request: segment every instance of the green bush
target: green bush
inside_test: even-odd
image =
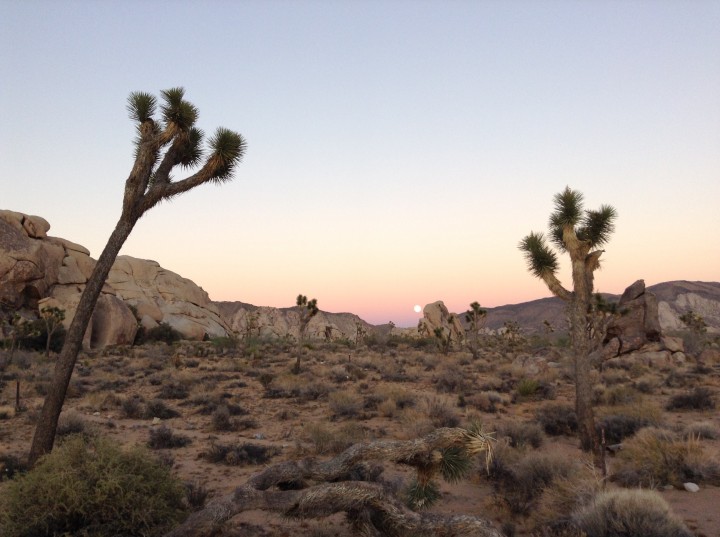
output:
[[[692,534],[683,523],[672,514],[666,502],[656,492],[648,490],[614,490],[600,493],[590,504],[577,512],[574,517],[575,522],[587,537],[615,537],[638,536],[667,537],[692,537]]]
[[[33,470],[8,484],[4,491],[0,505],[0,526],[5,537],[34,537],[58,535],[81,535],[85,537],[101,537],[112,535],[151,537],[164,534],[184,516],[182,484],[171,475],[170,471],[141,448],[123,452],[115,443],[101,437],[87,438],[78,435],[69,438],[39,462]]]

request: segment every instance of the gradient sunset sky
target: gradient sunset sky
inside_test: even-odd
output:
[[[488,307],[550,296],[545,286],[528,273],[518,243],[530,230],[545,231],[554,195],[567,185],[584,193],[587,207],[614,204],[619,214],[616,232],[606,249],[596,283],[599,291],[617,293],[640,277],[650,284],[676,279],[719,281],[720,269],[720,1],[339,1],[18,1],[0,0],[0,208],[43,216],[53,225],[50,234],[81,243],[97,258],[120,213],[124,183],[132,164],[134,129],[125,109],[128,93],[182,86],[200,111],[199,126],[210,134],[220,125],[242,132],[249,148],[232,184],[201,187],[150,211],[138,224],[121,253],[156,261],[202,286],[214,300],[238,300],[258,305],[291,306],[298,292],[317,298],[322,310],[352,312],[373,323],[417,324],[413,305],[443,300],[451,311],[463,311],[475,300]]]

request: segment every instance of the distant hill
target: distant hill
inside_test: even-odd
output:
[[[658,299],[659,318],[663,330],[683,329],[684,325],[679,319],[680,315],[690,310],[702,315],[708,325],[708,332],[720,333],[720,282],[693,282],[681,280],[661,283],[648,287],[647,291],[652,292]],[[545,329],[544,321],[548,321],[557,332],[565,331],[567,326],[565,303],[558,298],[550,297],[528,302],[488,308],[486,327],[492,329],[501,328],[506,321],[515,321],[526,333],[539,333]],[[609,301],[617,301],[621,295],[602,294]]]

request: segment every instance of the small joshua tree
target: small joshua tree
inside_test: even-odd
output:
[[[594,211],[583,209],[583,194],[566,187],[564,191],[554,196],[555,207],[549,219],[550,240],[560,251],[568,254],[571,260],[573,291],[566,289],[556,276],[559,267],[557,255],[547,244],[543,233],[532,232],[521,241],[519,247],[525,256],[529,271],[544,282],[552,293],[567,303],[570,326],[570,335],[575,371],[576,397],[576,411],[582,448],[593,452],[597,466],[602,466],[603,455],[595,425],[592,402],[591,354],[601,339],[596,333],[597,301],[593,299],[594,272],[601,267],[599,259],[603,251],[600,247],[609,241],[617,214],[613,207],[605,205]]]
[[[53,335],[62,324],[62,322],[65,318],[65,311],[57,307],[46,307],[41,310],[40,315],[45,324],[46,332],[46,344],[45,351],[46,357],[49,357],[51,340]]]
[[[307,327],[310,321],[319,311],[317,304],[317,299],[314,298],[309,301],[306,295],[299,294],[296,299],[296,306],[300,308],[300,320],[299,341],[300,345],[296,354],[296,363],[292,371],[299,374],[300,368],[301,357],[302,351],[302,342],[305,338]]]
[[[465,320],[468,324],[468,327],[466,331],[468,335],[466,339],[467,345],[472,354],[474,359],[478,359],[480,346],[479,341],[480,336],[479,332],[482,328],[484,326],[487,314],[487,310],[481,308],[479,302],[475,301],[470,304],[470,308],[465,313]]]

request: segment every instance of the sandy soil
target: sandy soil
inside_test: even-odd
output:
[[[254,443],[279,449],[268,464],[305,456],[331,457],[318,448],[318,434],[312,427],[324,426],[334,439],[410,439],[433,429],[427,405],[434,403],[444,408],[446,425],[454,420],[461,425],[480,420],[489,431],[511,421],[535,421],[535,411],[548,401],[517,397],[517,381],[533,376],[512,364],[513,356],[494,353],[474,362],[468,353],[456,352],[446,356],[434,350],[418,350],[406,346],[378,351],[323,345],[305,351],[301,375],[292,375],[293,350],[269,345],[253,348],[253,352],[219,350],[207,343],[180,354],[163,344],[81,355],[63,416],[79,418],[89,427],[126,445],[147,443],[150,429],[160,427],[150,419],[127,418],[122,401],[136,396],[146,403],[161,396],[166,385],[178,386],[177,392],[161,401],[179,412],[181,416],[160,421],[175,433],[188,436],[193,442],[187,447],[161,451],[172,457],[174,471],[181,479],[202,484],[214,496],[226,494],[261,469],[264,465],[233,466],[209,463],[204,457],[214,444]],[[10,412],[0,423],[0,455],[23,456],[31,441],[34,418],[43,401],[41,395],[49,380],[52,362],[36,354],[22,353],[5,372],[0,395],[0,409],[14,407],[16,383],[19,379],[24,412]],[[478,461],[467,480],[454,484],[441,483],[442,496],[432,512],[477,515],[494,521],[498,528],[509,520],[494,498],[492,486]],[[226,535],[352,536],[341,514],[317,521],[290,520],[274,514],[250,511],[233,518]],[[720,370],[713,368],[701,375],[692,375],[693,363],[674,369],[685,378],[683,386],[668,387],[663,384],[672,371],[655,371],[644,366],[606,372],[596,380],[607,388],[622,385],[633,386],[640,378],[654,381],[658,386],[642,396],[643,403],[663,408],[670,397],[702,383],[716,390],[720,384]],[[702,483],[699,493],[660,489],[664,498],[697,536],[720,536],[720,488]],[[716,411],[662,412],[666,426],[678,428],[696,422],[707,422],[720,433],[720,417]],[[572,402],[573,388],[566,366],[541,373],[536,378],[554,388],[554,402]],[[213,415],[202,408],[210,400],[236,406],[244,412],[230,418],[238,422],[238,430],[220,431],[213,426]],[[562,454],[570,460],[584,458],[573,436],[547,436],[539,451]],[[413,472],[386,463],[384,478],[400,487]],[[492,409],[478,393],[496,392],[502,400]],[[720,440],[704,440],[708,449],[720,454]],[[522,518],[514,517],[518,535],[527,535]],[[404,399],[414,403],[401,409]]]

